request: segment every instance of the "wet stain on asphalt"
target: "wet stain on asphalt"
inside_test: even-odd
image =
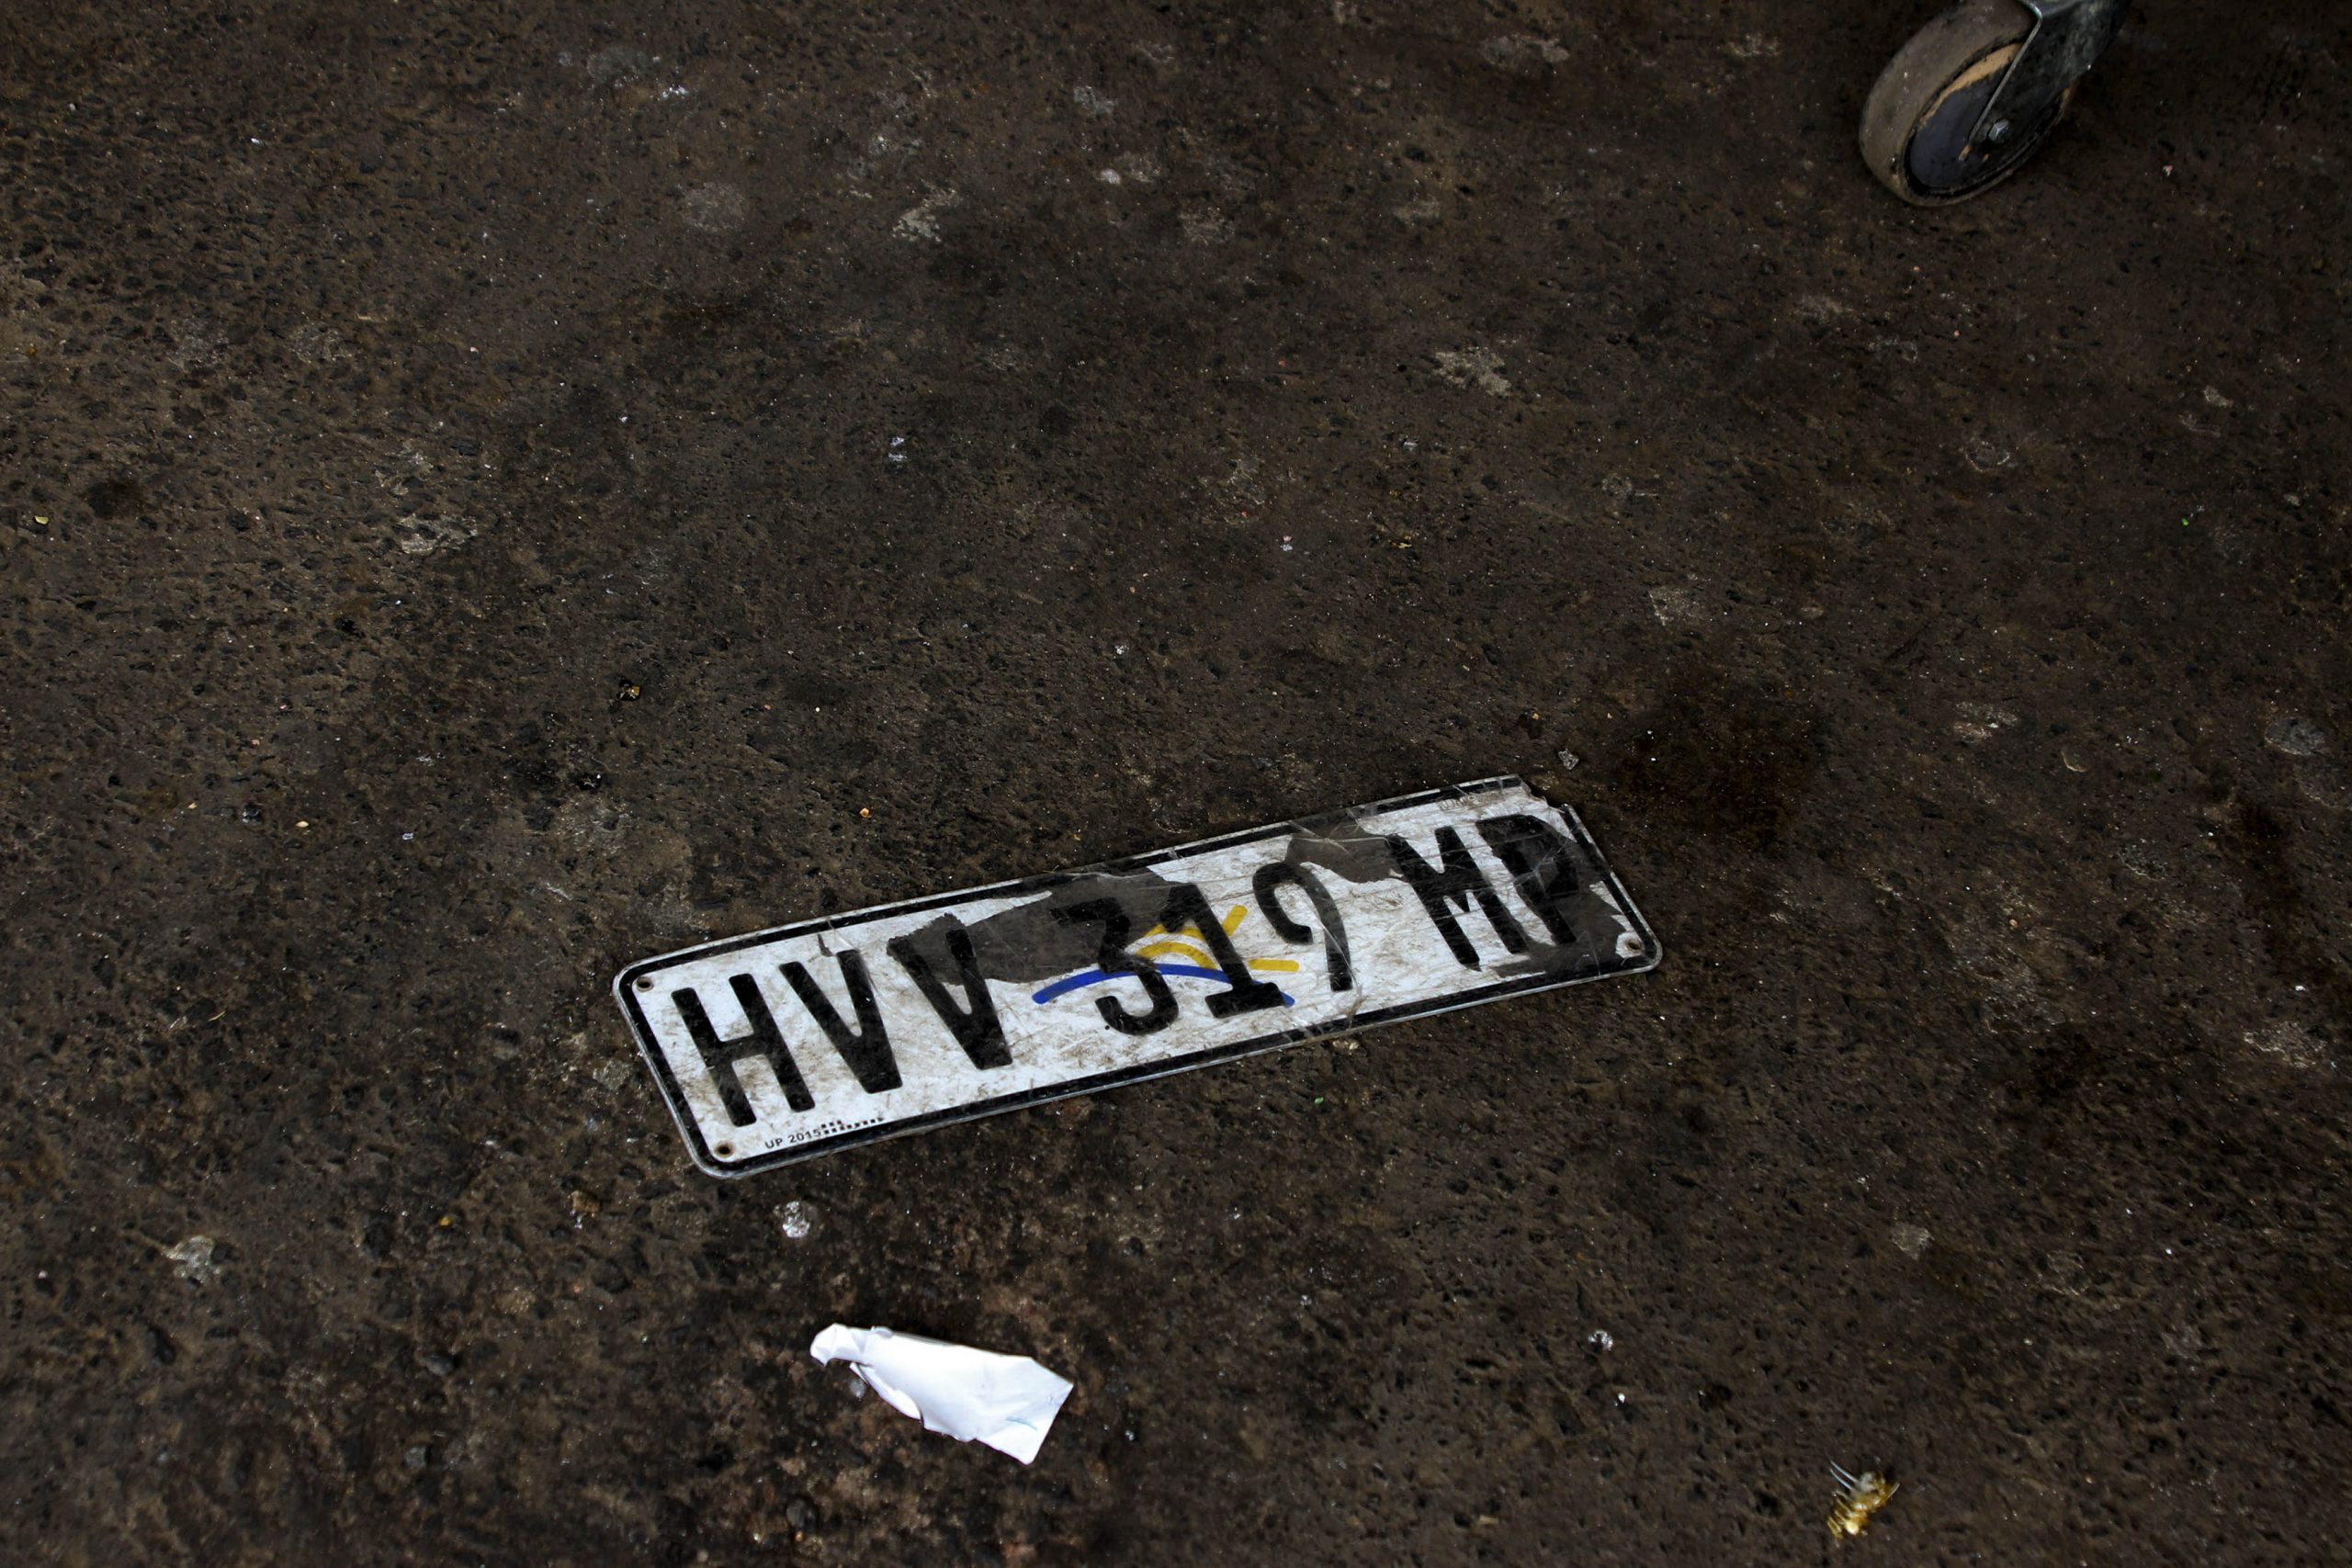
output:
[[[1694,833],[1758,855],[1773,850],[1802,803],[1822,751],[1819,720],[1803,705],[1744,683],[1724,672],[1694,678],[1685,671],[1685,683],[1632,721],[1633,732],[1603,780],[1638,819],[1679,833]]]

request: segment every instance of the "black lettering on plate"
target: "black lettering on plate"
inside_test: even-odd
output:
[[[858,1022],[854,1030],[849,1027],[806,968],[796,961],[781,965],[786,981],[851,1069],[862,1089],[870,1095],[899,1088],[901,1081],[861,954],[852,950],[838,954],[838,964]]]
[[[1099,924],[1102,932],[1097,956],[1097,966],[1105,976],[1132,975],[1141,981],[1152,1006],[1143,1013],[1130,1013],[1114,996],[1097,997],[1097,1007],[1108,1026],[1129,1036],[1156,1032],[1176,1021],[1180,1007],[1165,978],[1151,962],[1125,952],[1131,934],[1131,920],[1118,900],[1106,898],[1078,903],[1055,910],[1055,917],[1064,924]]]
[[[1319,879],[1305,867],[1292,863],[1275,863],[1260,867],[1253,878],[1253,889],[1260,910],[1279,935],[1292,943],[1305,943],[1314,940],[1315,932],[1303,923],[1295,922],[1283,908],[1274,891],[1283,885],[1295,886],[1305,892],[1321,926],[1330,992],[1336,993],[1352,989],[1352,972],[1344,930],[1335,902]]]
[[[1186,882],[1172,888],[1160,919],[1164,929],[1181,935],[1189,926],[1200,936],[1217,964],[1228,988],[1205,998],[1211,1016],[1220,1018],[1283,1005],[1280,987],[1250,976],[1245,961],[1195,886]]]
[[[813,1110],[814,1099],[798,1072],[775,1021],[751,975],[736,975],[728,982],[750,1025],[750,1034],[721,1041],[694,988],[673,990],[671,998],[703,1061],[732,1123],[747,1127],[757,1119],[736,1072],[737,1062],[756,1057],[767,1060],[793,1111]]]
[[[1432,868],[1403,836],[1386,837],[1399,872],[1408,879],[1457,960],[1466,968],[1482,968],[1480,957],[1456,918],[1456,911],[1466,912],[1474,897],[1505,948],[1515,955],[1528,950],[1524,932],[1504,906],[1451,825],[1435,830],[1442,869]]]
[[[944,946],[956,967],[955,983],[964,990],[967,1000],[959,1005],[950,995],[947,986],[910,936],[896,937],[887,943],[887,950],[905,969],[976,1067],[988,1068],[1010,1066],[1012,1058],[984,977],[980,974],[971,936],[960,923],[949,923],[944,934]]]
[[[1515,814],[1480,819],[1477,824],[1479,833],[1511,874],[1523,901],[1542,919],[1555,943],[1568,944],[1576,933],[1566,912],[1567,903],[1581,892],[1576,853],[1567,840],[1545,821],[1531,816]]]

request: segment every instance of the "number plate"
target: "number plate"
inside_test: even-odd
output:
[[[1195,1067],[1272,1047],[1655,966],[1659,946],[1577,819],[1509,777],[1467,784],[1238,833],[1098,867],[904,902],[707,944],[636,964],[617,977],[615,992],[698,1166],[731,1177],[919,1130]]]

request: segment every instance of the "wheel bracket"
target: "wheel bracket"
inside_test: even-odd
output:
[[[2124,17],[2125,0],[2020,0],[2035,17],[2034,27],[1989,99],[1970,140],[1997,146],[2017,128],[2037,125],[2056,109],[2066,90],[2090,70],[2114,39]]]

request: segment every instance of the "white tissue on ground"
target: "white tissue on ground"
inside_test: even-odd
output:
[[[836,1324],[818,1334],[809,1350],[820,1362],[844,1361],[889,1404],[932,1430],[961,1440],[980,1441],[1026,1464],[1033,1461],[1054,1419],[1074,1385],[1027,1357],[1003,1355],[878,1327],[862,1330]]]

